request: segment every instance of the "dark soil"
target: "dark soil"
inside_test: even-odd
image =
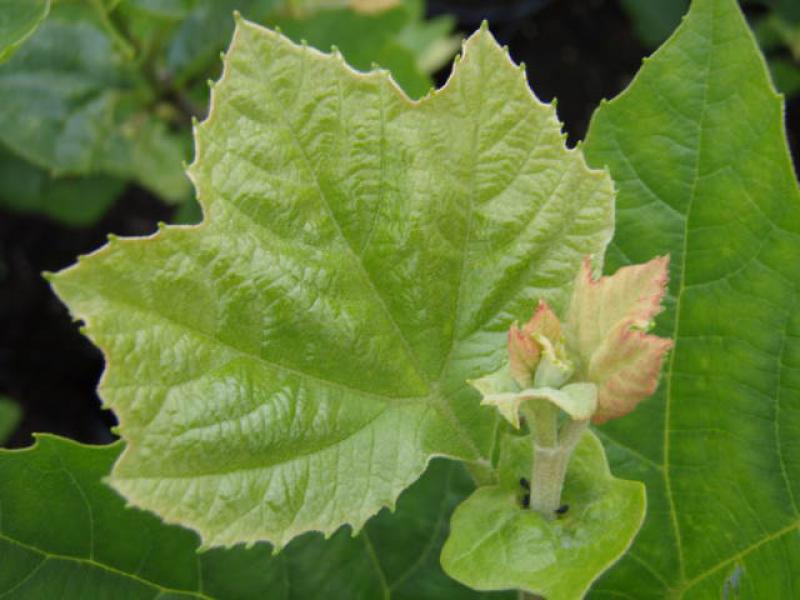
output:
[[[101,409],[95,390],[102,368],[102,356],[81,334],[40,274],[43,270],[54,271],[72,264],[77,255],[87,253],[104,243],[107,234],[140,235],[154,231],[159,221],[168,221],[172,211],[139,189],[131,188],[102,221],[87,229],[68,228],[42,218],[22,216],[0,211],[0,392],[23,404],[24,421],[10,443],[13,447],[31,444],[31,431],[49,431],[90,443],[103,443],[114,439],[108,428],[113,424],[113,415]],[[469,34],[484,16],[488,16],[497,39],[508,45],[515,60],[525,62],[537,95],[543,100],[558,99],[558,111],[572,144],[584,136],[592,112],[602,98],[611,98],[625,87],[649,51],[640,45],[615,0],[534,0],[483,2],[431,0],[431,12],[443,11],[458,14],[461,29]],[[789,104],[788,117],[790,136],[796,164],[800,129],[800,97]],[[439,75],[440,83],[448,75],[445,71]]]

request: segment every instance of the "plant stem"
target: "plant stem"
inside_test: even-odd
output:
[[[571,454],[588,426],[588,421],[577,421],[569,420],[558,430],[558,408],[547,402],[532,404],[527,411],[533,434],[533,464],[530,485],[530,508],[538,512],[547,519],[554,519],[561,502],[561,494]]]
[[[570,455],[582,437],[588,426],[589,420],[568,420],[561,428],[559,432],[559,446]]]
[[[553,518],[560,499],[561,485],[563,478],[558,477],[561,470],[561,459],[558,443],[558,431],[557,427],[558,409],[548,402],[538,402],[531,405],[531,421],[533,432],[533,464],[530,483],[530,508],[549,518]]]
[[[559,447],[541,447],[534,441],[534,457],[531,482],[530,508],[537,511],[543,516],[549,519],[555,518],[555,512],[560,505],[561,493],[568,460],[568,456]]]

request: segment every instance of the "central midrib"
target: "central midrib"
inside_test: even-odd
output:
[[[337,234],[342,241],[352,263],[356,265],[360,277],[375,298],[390,325],[401,343],[405,353],[418,378],[427,384],[429,397],[438,397],[434,391],[439,385],[440,381],[431,380],[426,374],[408,340],[375,284],[360,257],[355,251],[349,239],[344,233],[321,183],[317,172],[287,115],[287,109],[273,100],[272,104],[280,118],[284,127],[302,158],[307,171],[313,179],[320,202]],[[482,455],[476,442],[464,427],[447,401],[432,403],[437,411],[454,428],[475,454],[476,458],[481,459]],[[473,210],[476,182],[473,167],[468,223],[462,255],[462,265],[459,281],[454,323],[458,320],[464,276],[467,261],[466,252],[470,236],[470,226],[473,215]],[[473,136],[473,147],[478,148],[479,126],[475,124]],[[451,347],[441,373],[446,372],[446,366],[449,361],[455,341],[455,336],[451,341]],[[305,68],[302,68],[297,86],[298,94],[305,78]],[[384,115],[382,110],[381,115],[381,127],[385,130]],[[301,64],[303,67],[307,56],[303,52]],[[264,95],[272,100],[272,95],[268,93]],[[471,154],[475,156],[477,150]]]

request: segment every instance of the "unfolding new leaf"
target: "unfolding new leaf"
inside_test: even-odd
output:
[[[661,302],[668,280],[668,257],[660,257],[643,264],[623,267],[612,275],[594,279],[589,261],[584,261],[576,281],[566,318],[566,330],[567,344],[577,365],[576,378],[581,381],[591,381],[597,385],[598,409],[592,420],[597,424],[622,416],[632,411],[638,403],[655,392],[665,353],[673,346],[671,340],[646,333],[655,317],[662,309]]]
[[[224,75],[213,91],[211,116],[196,130],[197,156],[190,170],[206,219],[197,227],[167,227],[150,238],[114,241],[53,278],[55,288],[106,355],[108,365],[99,390],[106,404],[116,412],[127,446],[109,480],[135,505],[198,530],[207,546],[268,539],[279,546],[306,530],[332,532],[345,522],[356,528],[418,478],[433,455],[446,455],[487,464],[497,419],[465,382],[500,368],[507,329],[540,298],[562,307],[583,255],[602,252],[612,228],[612,184],[602,172],[588,171],[579,152],[565,149],[553,108],[534,99],[523,74],[485,29],[471,37],[445,88],[419,102],[411,102],[383,72],[355,73],[337,55],[324,55],[250,23],[240,22],[225,61]]]

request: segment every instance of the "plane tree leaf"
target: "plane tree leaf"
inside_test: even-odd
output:
[[[419,477],[432,455],[445,455],[487,465],[497,420],[465,381],[500,368],[509,324],[528,315],[538,298],[562,308],[582,257],[603,252],[612,228],[612,186],[605,173],[588,170],[579,151],[565,149],[553,107],[540,103],[530,92],[524,75],[484,28],[470,39],[446,86],[419,102],[411,102],[383,71],[356,73],[337,55],[324,55],[243,20],[238,24],[221,79],[213,89],[210,116],[196,131],[196,159],[190,169],[206,219],[197,227],[166,227],[150,238],[116,240],[53,278],[54,287],[106,355],[107,369],[99,388],[105,404],[116,412],[127,445],[109,480],[131,503],[198,530],[207,546],[267,540],[279,546],[307,530],[331,533],[345,522],[357,529]]]
[[[444,570],[458,580],[477,590],[520,589],[553,600],[570,600],[583,597],[593,581],[628,549],[643,520],[645,512],[645,491],[642,483],[614,478],[610,473],[602,445],[592,433],[586,432],[571,459],[562,494],[565,512],[551,521],[522,505],[520,479],[531,471],[531,440],[526,436],[508,436],[503,438],[499,484],[479,488],[455,510],[451,523],[452,532],[443,548],[441,559]]]
[[[668,308],[658,319],[655,332],[675,340],[658,393],[629,416],[599,428],[616,475],[646,481],[648,493],[648,518],[631,551],[596,587],[596,597],[616,598],[635,589],[638,598],[709,597],[740,593],[745,597],[779,597],[796,588],[800,557],[800,461],[798,457],[800,425],[800,197],[785,138],[782,101],[771,86],[764,61],[735,0],[696,0],[686,21],[669,41],[650,58],[627,90],[595,113],[584,149],[591,165],[609,168],[618,187],[616,235],[606,262],[610,273],[621,265],[668,253],[672,256]]]
[[[6,60],[36,29],[47,16],[50,9],[50,0],[0,0],[0,62]]]
[[[15,154],[40,167],[57,175],[108,175],[135,181],[168,200],[181,201],[189,192],[189,184],[181,168],[187,144],[182,136],[170,132],[150,109],[155,100],[154,93],[139,71],[119,50],[117,41],[101,23],[97,14],[88,3],[64,3],[55,7],[51,15],[12,58],[0,67],[0,141]]]
[[[39,435],[33,447],[17,451],[0,450],[0,556],[4,557],[0,577],[0,594],[20,599],[108,597],[149,600],[155,596],[175,598],[228,599],[267,597],[279,600],[386,597],[398,600],[415,598],[472,600],[485,597],[447,578],[438,566],[438,553],[453,506],[471,490],[471,483],[460,465],[441,460],[433,462],[427,474],[401,497],[395,514],[382,513],[355,539],[344,529],[325,542],[318,534],[309,534],[293,542],[282,554],[273,556],[267,543],[250,548],[217,549],[197,554],[199,540],[194,533],[175,526],[166,526],[151,514],[125,507],[123,499],[101,481],[122,449],[122,443],[105,446],[85,446],[57,436]]]

